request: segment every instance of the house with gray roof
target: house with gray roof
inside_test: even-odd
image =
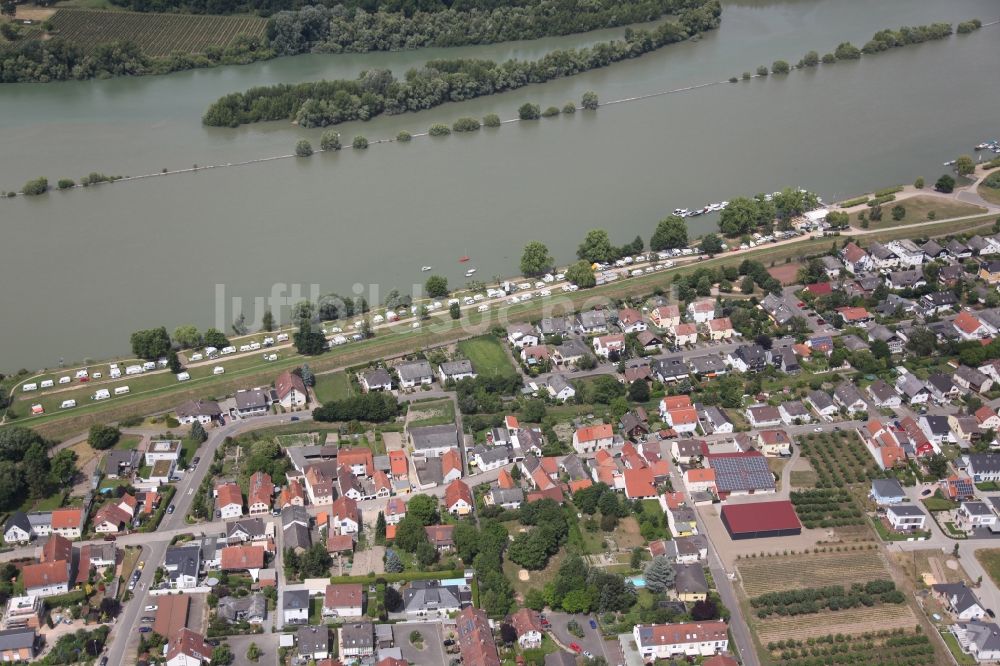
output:
[[[936,584],[931,586],[932,591],[945,602],[949,610],[959,620],[963,621],[983,619],[986,615],[986,609],[980,602],[971,589],[962,583],[948,583]]]
[[[34,628],[13,628],[0,631],[0,653],[3,657],[3,662],[23,661],[31,661],[37,656],[36,649],[36,632]]]
[[[309,591],[305,589],[297,590],[291,590],[286,588],[282,593],[282,619],[284,625],[299,625],[308,623],[310,606],[309,595]]]
[[[983,662],[1000,660],[1000,628],[994,623],[987,623],[975,621],[969,622],[960,622],[950,625],[948,629],[956,638],[963,652],[968,653],[978,661]]]
[[[235,398],[237,412],[241,418],[264,415],[268,413],[270,406],[272,402],[270,392],[259,388],[237,391]]]
[[[570,338],[554,348],[552,355],[554,361],[560,365],[575,365],[584,358],[592,355],[590,348],[584,342],[577,338]]]
[[[419,457],[414,457],[413,462],[419,486],[425,488],[432,487],[443,483],[443,473],[442,458],[440,456],[427,458]]]
[[[418,580],[412,582],[403,592],[404,611],[409,619],[422,618],[438,618],[445,617],[450,613],[457,612],[463,607],[470,604],[472,598],[471,587],[464,585],[442,585],[440,580]]]
[[[26,543],[30,541],[34,535],[31,524],[26,513],[20,511],[16,511],[10,515],[4,526],[3,538],[5,543]]]
[[[869,385],[867,390],[876,406],[882,408],[895,408],[901,406],[901,398],[894,388],[882,379],[878,379]]]
[[[201,546],[195,543],[183,546],[168,548],[165,555],[164,566],[168,574],[169,584],[172,589],[189,589],[197,586],[201,563]]]
[[[518,509],[524,500],[524,494],[522,489],[518,487],[512,488],[501,488],[494,486],[488,491],[484,497],[485,503],[490,506],[500,506],[506,509]]]
[[[834,256],[824,255],[820,260],[823,266],[826,276],[830,279],[835,279],[839,277],[841,273],[845,270],[842,262]]]
[[[360,374],[359,382],[362,388],[365,392],[378,391],[390,391],[392,388],[392,377],[387,369],[380,367],[365,371]]]
[[[219,599],[216,609],[217,615],[230,624],[244,622],[251,624],[262,624],[266,616],[266,600],[262,593],[254,593],[245,597],[239,597],[227,596]]]
[[[430,457],[437,457],[442,455],[452,448],[461,447],[461,437],[456,424],[446,424],[431,426],[420,426],[407,429],[407,434],[415,456]]]
[[[573,322],[567,317],[558,316],[560,317],[549,317],[541,319],[538,326],[539,333],[543,336],[549,336],[553,335],[564,336],[572,332]]]
[[[805,401],[810,404],[815,411],[822,417],[829,419],[836,415],[839,411],[830,395],[821,390],[811,390],[807,396]]]
[[[475,378],[477,375],[470,360],[463,359],[439,364],[438,372],[439,380],[444,385],[448,380],[457,381],[468,378]]]
[[[695,407],[697,413],[700,426],[705,434],[724,434],[733,433],[734,425],[722,409],[716,406],[707,406],[697,403]]]
[[[104,472],[107,477],[112,479],[125,478],[129,478],[142,464],[142,457],[139,451],[135,449],[128,449],[126,450],[110,450],[105,453],[103,460]]]
[[[696,601],[706,599],[709,590],[709,586],[701,563],[697,564],[675,564],[675,573],[674,588],[680,600],[685,601]]]
[[[243,518],[226,524],[226,541],[231,545],[267,539],[265,525],[262,519],[258,518]]]
[[[858,413],[867,411],[868,406],[863,396],[857,386],[848,381],[843,381],[834,389],[834,402],[838,404],[849,412]]]
[[[321,626],[311,626],[299,628],[296,634],[296,641],[299,658],[303,661],[311,660],[316,661],[328,658],[330,653],[330,640],[329,629],[325,624]]]
[[[578,318],[578,328],[581,333],[589,335],[600,333],[604,333],[608,331],[608,319],[605,310],[591,310],[586,312],[581,313]]]
[[[708,354],[708,355],[689,358],[687,362],[691,373],[702,376],[711,375],[722,375],[728,373],[728,367],[724,359],[720,356],[716,354]]]
[[[576,393],[575,388],[567,381],[566,377],[560,374],[554,374],[547,380],[546,389],[550,396],[559,401],[564,402],[574,397]]]
[[[468,455],[470,462],[475,462],[480,472],[488,471],[499,468],[511,462],[511,454],[510,449],[506,446],[500,445],[488,447],[480,445],[473,448]]]
[[[412,388],[419,385],[431,384],[434,379],[434,374],[432,369],[430,363],[425,360],[414,361],[402,363],[396,366],[395,369],[400,379],[400,386],[404,388]]]
[[[880,506],[885,506],[897,504],[903,502],[905,498],[905,494],[899,481],[893,478],[888,478],[884,479],[873,479],[871,484],[870,497]]]

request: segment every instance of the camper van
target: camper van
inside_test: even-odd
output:
[[[89,377],[89,373],[88,369],[85,368],[80,370],[76,371],[75,376],[76,379],[80,379],[85,377]]]
[[[272,346],[275,342],[274,338],[269,336],[270,337],[265,337],[263,341],[264,346]]]
[[[158,358],[156,363],[158,368],[166,368],[169,364],[169,360],[165,357],[160,357],[162,358]]]
[[[106,399],[110,398],[111,395],[108,389],[99,389],[92,397],[92,399],[97,401]]]
[[[68,399],[63,401],[60,406],[61,410],[62,409],[72,408],[76,406],[76,401],[72,399]]]
[[[249,347],[251,351],[256,351],[260,349],[262,345],[258,342],[253,342],[251,343],[250,343]]]
[[[177,380],[183,382],[181,381],[186,381],[190,379],[190,375],[189,373],[185,371],[177,374]]]
[[[130,376],[135,375],[142,374],[144,371],[142,366],[136,365],[126,366],[126,370],[125,374]]]
[[[24,392],[37,391],[38,387],[37,383],[28,383],[23,385],[22,389]]]
[[[54,385],[54,381],[50,379],[51,380],[42,380],[40,383],[40,387],[43,389],[48,388],[52,388]]]
[[[204,359],[203,354],[199,353],[195,353],[190,356],[190,361],[194,362],[201,361]]]
[[[122,386],[114,388],[114,395],[121,395],[128,394],[130,391],[129,386]]]
[[[144,363],[142,367],[144,371],[156,370],[156,363],[152,361],[148,361]]]
[[[94,372],[92,376],[93,379],[101,379],[103,375],[102,374],[101,372]]]
[[[121,370],[118,368],[112,368],[109,374],[110,378],[115,379],[119,378],[123,375],[122,374]]]
[[[264,355],[264,360],[267,361],[273,361],[277,360],[277,354],[271,353],[273,354],[268,354]]]
[[[222,349],[220,353],[223,355],[229,355],[234,353],[237,351],[235,346],[227,346]]]
[[[211,346],[206,346],[203,351],[204,356],[211,358],[218,353],[218,349]]]
[[[251,351],[251,349],[250,345],[241,345],[239,348],[239,352],[242,352],[240,353]]]
[[[276,336],[277,343],[278,342],[284,342],[288,340],[289,338],[288,334],[282,333]]]
[[[67,384],[71,382],[72,381],[70,377],[68,376],[64,376],[59,378],[58,383],[61,384]]]
[[[223,366],[217,366],[213,368],[213,375],[219,375],[224,374],[225,370]]]

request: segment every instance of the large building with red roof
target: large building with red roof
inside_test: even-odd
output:
[[[801,533],[801,524],[790,501],[780,500],[774,501],[726,505],[722,508],[721,519],[733,540],[756,538],[765,538],[797,535]]]

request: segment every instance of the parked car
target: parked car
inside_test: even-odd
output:
[[[296,422],[300,420],[300,417],[296,416],[292,416],[290,419],[291,422]]]
[[[147,605],[144,610],[147,612],[153,612],[157,610],[158,609],[158,605]]]
[[[174,505],[169,505],[167,509],[167,514],[172,514],[174,511]]]
[[[104,537],[105,542],[106,541],[115,541],[117,537],[113,534],[109,534]]]
[[[141,633],[147,633],[152,631],[152,628],[148,626],[142,626],[137,630]]]
[[[594,619],[590,619],[589,622],[591,628],[593,629],[597,629],[597,624],[595,620]]]
[[[578,653],[582,653],[582,649],[579,644],[575,643],[571,643],[569,647],[574,651]]]

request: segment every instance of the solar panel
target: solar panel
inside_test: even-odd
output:
[[[711,458],[710,465],[716,474],[716,486],[721,492],[755,489],[768,489],[774,487],[774,479],[765,459],[761,456],[749,456],[747,457],[729,457]]]

